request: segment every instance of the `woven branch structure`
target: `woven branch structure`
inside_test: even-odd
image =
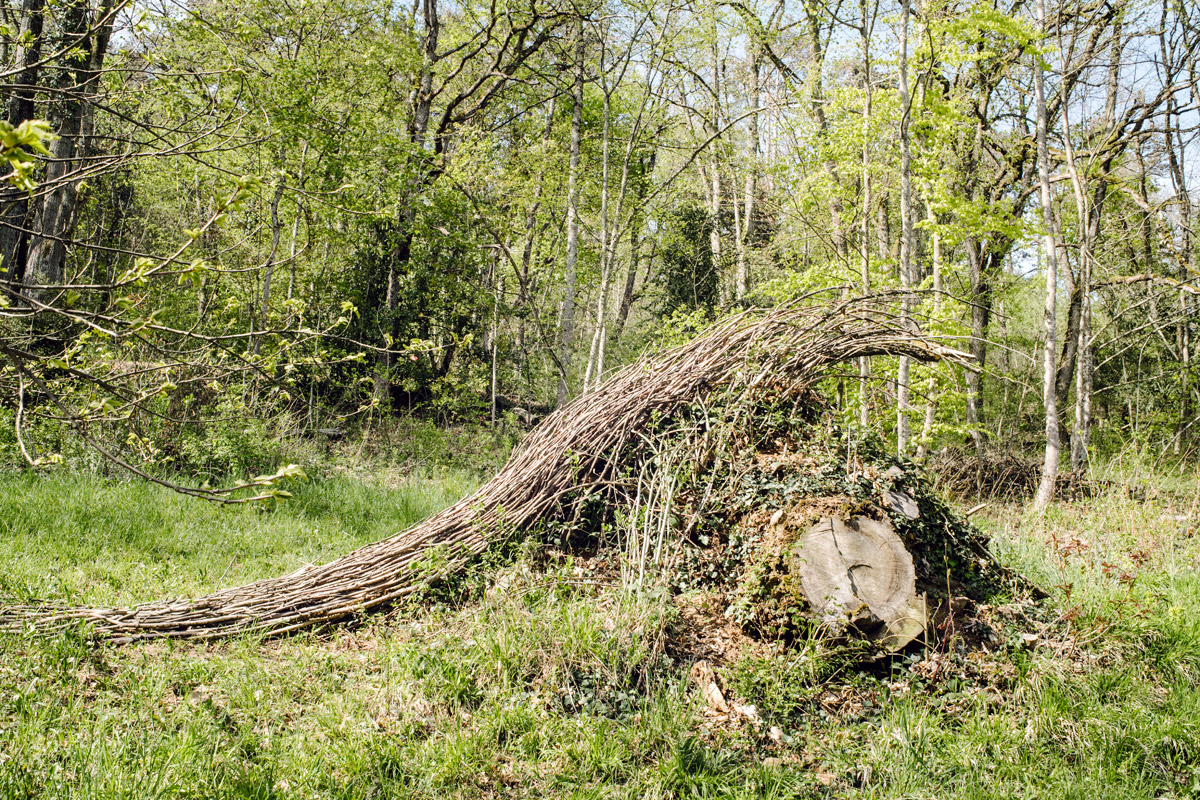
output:
[[[882,295],[843,301],[825,291],[769,311],[748,311],[722,322],[690,342],[647,357],[619,371],[601,386],[548,416],[525,439],[501,471],[474,494],[395,535],[320,566],[308,566],[290,574],[223,590],[195,600],[153,603],[127,608],[77,608],[45,604],[0,606],[0,631],[48,631],[89,622],[98,634],[120,643],[152,638],[218,638],[244,634],[277,635],[320,624],[336,622],[400,600],[461,567],[505,531],[521,530],[556,512],[565,496],[613,481],[654,421],[719,390],[794,392],[818,379],[827,367],[863,356],[901,355],[924,361],[946,360],[966,365],[971,357],[931,340],[895,316],[896,295]]]

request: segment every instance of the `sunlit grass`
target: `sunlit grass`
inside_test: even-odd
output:
[[[952,671],[929,680],[917,668],[932,656],[919,647],[903,657],[858,668],[773,665],[771,681],[796,683],[788,708],[760,707],[761,728],[704,729],[703,702],[687,679],[689,664],[667,659],[658,643],[674,612],[662,599],[578,581],[571,560],[544,562],[533,543],[483,572],[485,590],[447,605],[432,600],[369,619],[357,628],[271,641],[93,647],[74,632],[47,639],[0,637],[0,798],[491,798],[495,797],[768,798],[1200,798],[1200,550],[1188,485],[1157,499],[1132,501],[1118,487],[1098,498],[1056,506],[1044,519],[1017,508],[990,508],[984,521],[1003,560],[1028,574],[1049,598],[960,662],[1005,672],[995,686]],[[137,484],[112,485],[87,477],[0,480],[0,555],[6,564],[5,590],[98,604],[194,594],[327,559],[399,529],[470,490],[471,477],[404,483],[392,491],[339,477],[296,487],[296,498],[272,511],[218,508]],[[824,695],[856,691],[877,701],[856,714],[822,713]]]
[[[337,476],[289,484],[293,499],[275,505],[219,506],[183,496],[144,482],[112,482],[86,475],[22,476],[0,475],[0,564],[0,596],[101,604],[120,604],[199,594],[331,560],[359,546],[387,537],[459,499],[475,488],[478,479],[466,474],[450,474],[437,479],[410,478],[389,489]]]

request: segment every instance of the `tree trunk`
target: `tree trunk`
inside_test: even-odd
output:
[[[932,204],[926,201],[926,216],[931,234],[933,298],[933,317],[935,322],[940,320],[942,311],[942,294],[943,290],[941,236],[937,229],[937,219]],[[936,404],[935,399],[936,381],[932,375],[928,379],[925,413],[917,455],[919,459],[925,458],[932,438],[936,415]]]
[[[1034,503],[1035,510],[1044,510],[1053,499],[1057,478],[1060,446],[1058,425],[1055,358],[1056,350],[1057,250],[1054,233],[1049,154],[1047,141],[1048,125],[1042,66],[1039,58],[1034,69],[1034,83],[1037,123],[1036,135],[1039,183],[1043,225],[1045,229],[1043,239],[1046,263],[1046,283],[1043,321],[1045,338],[1043,380],[1046,445],[1041,477]],[[1046,31],[1045,0],[1037,0],[1037,19],[1039,30],[1044,35]]]
[[[829,136],[829,125],[825,110],[826,101],[823,92],[822,73],[825,54],[821,36],[819,15],[823,9],[813,0],[804,0],[803,5],[807,26],[807,32],[814,65],[810,109],[822,137]],[[830,159],[825,161],[824,167],[833,187],[828,202],[831,219],[831,234],[836,255],[840,266],[846,265],[848,257],[847,238],[843,222],[843,203],[838,193],[841,183],[836,161]]]
[[[749,294],[750,280],[749,262],[746,256],[755,232],[755,208],[759,151],[759,135],[758,112],[750,114],[747,127],[750,151],[749,155],[750,161],[746,175],[743,199],[742,223],[738,244],[738,258],[735,275],[735,299],[739,305],[744,304]],[[757,109],[761,103],[761,48],[756,42],[751,44],[749,56],[749,67],[751,83],[751,101]]]
[[[1179,280],[1185,283],[1189,282],[1195,273],[1194,264],[1195,257],[1192,235],[1193,206],[1187,186],[1184,160],[1186,152],[1182,131],[1183,123],[1173,96],[1168,101],[1165,136],[1169,167],[1179,207],[1181,235],[1177,264]],[[1173,450],[1178,455],[1182,450],[1184,434],[1190,423],[1190,396],[1192,392],[1190,326],[1191,300],[1186,292],[1180,292],[1180,321],[1177,334],[1181,364],[1179,386],[1181,400],[1179,421],[1173,443]]]
[[[268,315],[271,296],[271,286],[282,229],[279,213],[279,207],[285,190],[285,181],[282,175],[277,181],[270,205],[271,247],[264,269],[262,299],[262,327],[264,331],[269,328]]]
[[[972,237],[965,242],[968,263],[972,302],[970,312],[971,322],[970,351],[977,369],[967,371],[965,378],[967,387],[966,398],[966,410],[967,422],[978,461],[982,463],[985,442],[983,404],[983,368],[986,363],[987,349],[987,331],[991,307],[991,285],[979,241]]]
[[[709,192],[711,225],[709,236],[713,267],[720,275],[721,265],[721,228],[720,215],[722,204],[722,189],[720,171],[720,140],[717,136],[709,145],[710,162],[709,175],[710,188]],[[722,129],[721,72],[717,40],[716,9],[715,3],[712,12],[709,48],[711,75],[712,106],[711,113],[711,134],[715,135]]]
[[[87,0],[74,0],[64,13],[64,34],[79,43],[65,59],[57,87],[65,95],[58,102],[56,130],[60,138],[50,145],[51,156],[41,185],[45,195],[35,217],[24,273],[25,282],[44,289],[33,288],[29,296],[43,299],[64,281],[66,246],[72,232],[78,198],[78,177],[72,177],[82,165],[78,160],[86,154],[85,140],[90,124],[91,106],[95,99],[112,28],[112,7],[103,2],[92,15]]]
[[[913,251],[914,237],[911,208],[911,169],[910,130],[911,98],[909,93],[907,52],[910,9],[910,0],[902,0],[899,63],[899,88],[901,108],[900,138],[901,142],[901,195],[900,199],[901,235],[900,283],[903,294],[901,302],[901,325],[907,327],[910,323],[912,300],[910,291],[913,284]],[[900,455],[906,455],[909,448],[909,384],[910,362],[906,356],[900,356],[898,361],[897,384],[897,450]]]
[[[873,81],[870,45],[871,24],[869,20],[867,0],[860,0],[859,4],[861,19],[860,33],[863,63],[864,83],[862,168],[862,197],[860,243],[860,273],[861,289],[865,297],[871,290],[870,261],[870,220],[872,204],[870,164],[870,129],[873,95]],[[858,362],[860,387],[859,410],[859,423],[865,430],[870,424],[870,395],[871,363],[869,357],[863,356]]]
[[[385,349],[379,354],[374,382],[374,395],[377,403],[390,402],[392,371],[394,360],[393,350],[399,335],[398,305],[400,276],[406,271],[411,255],[416,217],[415,203],[420,192],[426,188],[430,179],[429,174],[421,174],[398,203],[396,232],[392,250],[389,256],[385,298],[386,312],[382,327]],[[408,138],[415,152],[423,153],[428,132],[434,94],[433,85],[433,69],[439,57],[437,51],[441,27],[437,9],[437,0],[423,0],[422,13],[423,28],[422,43],[423,62],[419,79],[411,94],[412,116],[408,126]],[[421,164],[419,169],[428,170],[430,165]]]
[[[648,164],[643,163],[640,178],[636,185],[634,205],[631,216],[629,235],[629,253],[628,266],[613,332],[614,342],[620,339],[635,297],[636,279],[640,264],[641,237],[645,219],[644,204],[649,182],[649,176],[653,174],[657,158],[657,151],[652,151],[648,157]]]
[[[286,299],[291,300],[294,294],[296,273],[297,242],[301,217],[305,217],[306,227],[306,236],[311,237],[311,226],[306,206],[302,198],[298,196],[296,214],[293,221],[290,237],[288,260],[289,268],[289,275]],[[306,177],[305,172],[309,144],[305,140],[300,155],[298,186],[302,196],[306,185]]]
[[[525,234],[518,276],[518,305],[522,312],[518,316],[517,346],[523,357],[526,349],[526,321],[530,313],[534,313],[533,299],[529,284],[533,253],[538,233],[537,214],[540,207],[544,191],[545,177],[549,159],[543,159],[536,180],[536,193],[526,212],[525,223]],[[556,97],[552,97],[548,105],[546,123],[543,133],[543,141],[549,141],[553,131],[556,103]]]
[[[1077,364],[1074,377],[1076,390],[1074,428],[1071,440],[1071,462],[1073,471],[1081,475],[1088,466],[1089,431],[1091,422],[1093,369],[1091,341],[1091,304],[1090,299],[1093,275],[1094,250],[1100,235],[1100,225],[1108,188],[1108,172],[1118,152],[1112,152],[1104,159],[1089,209],[1084,178],[1077,166],[1071,135],[1068,107],[1064,101],[1062,108],[1065,147],[1070,175],[1080,218],[1080,274],[1076,290],[1079,296],[1079,320],[1076,335]],[[1114,14],[1104,122],[1106,131],[1113,131],[1116,124],[1116,107],[1123,47],[1122,34],[1122,11]]]
[[[576,292],[579,225],[578,214],[579,192],[578,177],[582,123],[584,72],[584,44],[582,19],[576,24],[575,61],[575,73],[568,173],[568,203],[566,215],[567,239],[567,248],[565,264],[565,286],[560,327],[560,361],[563,370],[559,380],[557,394],[557,405],[562,408],[569,399],[569,375],[571,363],[571,348],[574,336],[575,290]]]
[[[880,641],[888,650],[897,650],[917,638],[926,628],[924,604],[916,594],[916,574],[913,558],[889,523],[858,516],[844,522],[838,517],[823,517],[800,537],[789,560],[789,571],[799,577],[803,594],[824,625],[839,633],[849,627]]]
[[[17,35],[18,44],[13,52],[12,71],[13,88],[6,111],[7,121],[14,127],[25,121],[33,119],[35,115],[35,92],[38,84],[44,25],[44,0],[24,0],[21,7]],[[0,200],[3,210],[0,215],[0,265],[9,271],[4,277],[20,283],[24,278],[28,237],[24,229],[28,225],[29,201],[27,194],[14,187],[6,185],[0,191]]]

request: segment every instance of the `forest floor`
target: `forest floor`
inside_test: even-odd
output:
[[[696,686],[694,665],[664,645],[680,622],[679,604],[662,591],[633,593],[593,572],[594,563],[526,545],[504,552],[451,588],[350,627],[278,640],[93,646],[79,630],[48,638],[0,635],[0,798],[416,798],[569,797],[1200,798],[1200,486],[1193,478],[1149,480],[1143,474],[1135,500],[1119,481],[1095,499],[1057,503],[1043,519],[1016,506],[992,504],[974,519],[992,535],[995,553],[1047,595],[994,597],[972,609],[961,634],[936,649],[916,643],[895,657],[863,664],[837,660],[812,641],[786,651],[766,649],[716,669],[731,710],[719,711]],[[295,498],[272,509],[215,507],[147,485],[80,475],[0,475],[0,596],[114,605],[197,594],[323,561],[398,530],[461,497],[479,483],[471,472],[424,478],[374,469],[332,471],[294,488]]]

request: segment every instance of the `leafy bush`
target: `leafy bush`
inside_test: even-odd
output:
[[[229,476],[242,476],[270,471],[282,458],[282,447],[265,422],[257,419],[224,419],[196,424],[170,444],[171,464],[178,471],[216,480]]]

